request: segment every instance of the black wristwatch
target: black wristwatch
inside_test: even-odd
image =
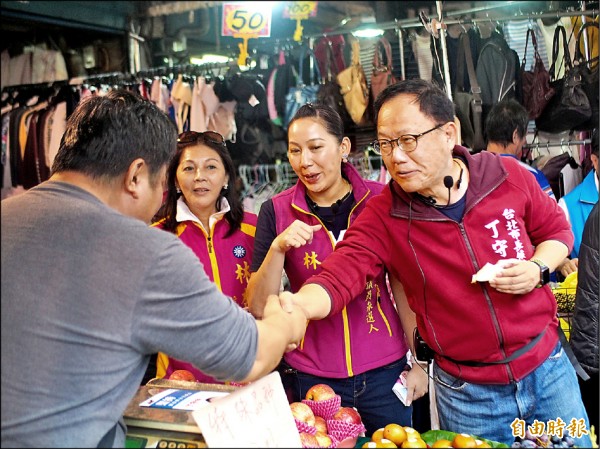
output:
[[[540,272],[540,281],[536,286],[536,288],[539,288],[549,283],[550,279],[550,273],[549,269],[541,260],[537,259],[531,259],[530,261],[534,263],[539,266]]]

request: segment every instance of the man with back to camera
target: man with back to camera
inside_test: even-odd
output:
[[[434,353],[433,375],[440,426],[444,430],[475,435],[510,445],[535,420],[554,426],[571,426],[576,445],[590,447],[589,422],[579,394],[576,374],[559,341],[555,299],[548,285],[548,275],[568,253],[573,244],[573,237],[565,217],[556,202],[540,189],[534,178],[515,160],[486,152],[473,155],[465,148],[455,145],[457,134],[453,104],[443,90],[424,80],[411,78],[387,87],[375,101],[378,140],[372,145],[381,155],[392,180],[383,192],[370,200],[365,209],[321,266],[322,272],[308,279],[297,293],[281,292],[280,299],[285,306],[300,305],[308,319],[318,319],[340,311],[383,264],[403,285],[408,303],[417,316],[418,332]],[[492,276],[474,282],[473,275],[488,263],[498,264]]]
[[[491,109],[487,116],[485,124],[485,134],[487,142],[486,151],[508,157],[512,157],[520,161],[523,156],[523,146],[526,142],[527,132],[527,127],[529,120],[529,116],[527,111],[519,102],[514,99],[506,99],[495,104]],[[556,199],[548,180],[542,171],[535,168],[524,162],[520,164],[533,174],[543,191],[547,193],[551,198]]]
[[[564,259],[557,269],[565,277],[578,270],[579,253],[584,227],[591,210],[598,201],[599,197],[599,180],[600,176],[599,157],[598,129],[596,128],[593,133],[591,141],[591,152],[590,159],[592,168],[579,185],[559,199],[558,203],[565,213],[567,219],[571,225],[575,240],[572,252],[568,257]]]
[[[139,387],[151,354],[162,351],[195,364],[198,368],[221,380],[252,381],[275,369],[283,353],[303,337],[306,321],[302,312],[284,313],[275,294],[269,298],[265,317],[259,322],[218,290],[207,277],[196,255],[173,234],[146,225],[161,205],[167,164],[175,152],[177,132],[169,117],[150,102],[128,91],[112,91],[105,96],[84,99],[70,116],[48,181],[1,203],[2,285],[1,386],[2,392],[1,447],[124,447],[126,429],[121,415]]]

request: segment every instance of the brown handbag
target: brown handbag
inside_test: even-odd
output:
[[[385,37],[381,37],[376,44],[373,62],[373,72],[371,78],[371,91],[372,99],[375,100],[381,91],[382,91],[389,85],[394,84],[396,80],[393,74],[391,47],[389,42]],[[386,64],[381,63],[380,47],[383,47]]]
[[[523,104],[528,112],[530,120],[538,117],[555,93],[555,89],[550,84],[550,76],[544,65],[542,60],[539,54],[535,34],[533,29],[528,29],[527,33],[525,49],[521,66],[522,85],[523,93]],[[526,61],[527,47],[530,35],[533,44],[535,61],[531,71],[526,70]]]
[[[352,42],[352,60],[351,65],[339,73],[336,78],[337,82],[340,87],[340,91],[343,96],[345,106],[352,119],[355,124],[361,124],[363,120],[369,101],[369,92],[363,68],[360,62],[360,46],[357,40]]]

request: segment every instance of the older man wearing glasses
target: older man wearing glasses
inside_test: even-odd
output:
[[[386,88],[375,101],[378,140],[373,143],[374,150],[380,154],[392,179],[383,193],[372,199],[322,266],[322,272],[308,280],[295,295],[285,292],[280,295],[282,304],[299,304],[309,319],[317,319],[339,312],[382,264],[402,283],[408,303],[417,316],[418,329],[423,341],[433,352],[432,376],[436,383],[436,396],[440,425],[445,430],[467,433],[510,444],[537,420],[553,431],[560,427],[571,433],[578,446],[590,445],[588,419],[579,394],[576,374],[559,340],[555,298],[546,283],[549,274],[572,248],[573,237],[558,204],[541,190],[534,177],[515,160],[484,152],[473,156],[466,148],[456,145],[457,127],[454,121],[454,105],[441,89],[423,79],[401,81]],[[488,277],[473,276],[486,265],[493,267]]]

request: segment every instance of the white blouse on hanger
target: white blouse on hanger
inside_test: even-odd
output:
[[[424,80],[431,81],[432,77],[433,58],[430,46],[430,38],[429,34],[423,36],[417,33],[415,33],[412,39],[412,50],[418,65],[419,77]]]
[[[575,44],[576,36],[572,36],[573,28],[570,17],[563,17],[553,25],[544,25],[542,19],[537,19],[538,26],[545,41],[545,45],[547,49],[548,65],[547,67],[550,68],[552,61],[553,38],[556,27],[560,24],[565,28],[571,60],[573,60],[575,52]],[[564,75],[564,64],[560,64],[563,60],[563,52],[562,37],[559,44],[557,62],[555,69],[555,79],[561,79]]]

